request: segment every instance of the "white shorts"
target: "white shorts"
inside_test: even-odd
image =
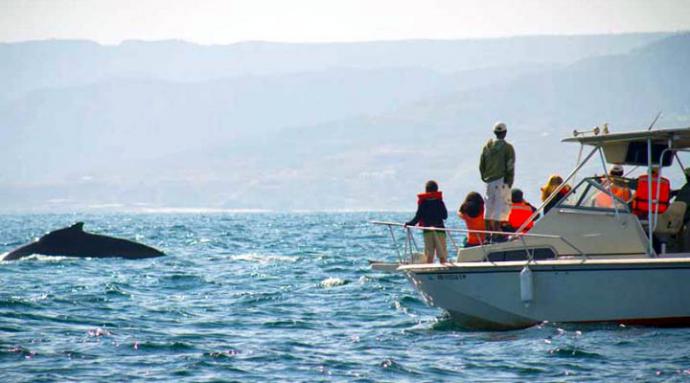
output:
[[[512,202],[511,197],[511,190],[509,186],[505,184],[503,178],[487,183],[487,197],[485,203],[485,220],[500,221],[504,222],[508,221],[511,209]]]

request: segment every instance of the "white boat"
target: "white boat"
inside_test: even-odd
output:
[[[650,212],[646,217],[637,218],[626,202],[617,198],[600,176],[582,180],[526,234],[513,234],[508,241],[458,249],[457,261],[446,264],[400,264],[396,271],[403,272],[430,305],[445,309],[462,327],[484,329],[501,329],[524,328],[544,321],[559,322],[610,322],[628,324],[672,326],[690,325],[690,230],[683,224],[686,203],[674,201],[664,213]],[[572,181],[582,165],[599,156],[606,175],[606,164],[645,166],[649,175],[653,165],[661,164],[660,175],[664,168],[681,161],[677,154],[690,149],[690,128],[610,134],[577,136],[563,141],[579,143],[592,149],[566,179],[561,188]],[[614,202],[608,208],[593,204],[598,193],[606,193]],[[533,214],[535,219],[550,200],[556,196],[558,190]],[[453,232],[469,232],[468,230],[420,228],[447,231],[452,239]],[[647,195],[652,196],[652,187],[660,188],[658,183],[649,183]],[[387,222],[377,222],[391,228],[403,225]],[[414,246],[405,244],[405,251],[412,255]]]

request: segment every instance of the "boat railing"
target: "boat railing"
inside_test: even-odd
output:
[[[372,221],[371,224],[387,226],[395,247],[399,262],[405,263],[403,254],[407,255],[412,263],[413,259],[413,252],[419,252],[419,248],[412,234],[412,230],[416,230],[438,232],[446,232],[456,252],[461,250],[451,233],[461,233],[466,235],[475,234],[485,234],[497,236],[502,236],[510,240],[520,240],[528,261],[528,264],[534,261],[534,249],[530,249],[530,247],[524,239],[529,238],[554,239],[560,241],[573,250],[581,257],[583,262],[587,259],[587,255],[576,246],[561,235],[531,233],[521,232],[512,232],[481,230],[454,228],[440,228],[434,227],[412,226],[406,225],[402,223],[385,221]],[[392,227],[400,227],[405,230],[406,236],[402,253]],[[483,252],[484,256],[484,261],[494,263],[490,258],[485,245],[490,243],[485,243],[479,246]]]

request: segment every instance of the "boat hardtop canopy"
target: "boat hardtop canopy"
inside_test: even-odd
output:
[[[666,166],[671,166],[675,151],[682,151],[690,149],[690,128],[671,129],[649,130],[618,133],[590,135],[581,135],[563,139],[562,142],[578,142],[582,145],[588,145],[598,147],[604,150],[606,162],[615,164],[645,166],[649,164],[647,153],[652,152],[651,164]]]
[[[561,142],[579,142],[583,144],[594,145],[600,145],[614,143],[639,141],[637,142],[647,142],[650,138],[653,143],[661,143],[666,144],[670,140],[674,143],[674,147],[681,148],[690,148],[690,127],[686,128],[650,130],[617,133],[613,133],[597,135],[585,135],[574,137],[565,138]]]

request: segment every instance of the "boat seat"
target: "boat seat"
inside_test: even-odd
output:
[[[668,235],[674,235],[678,233],[684,224],[684,216],[687,206],[685,202],[678,201],[674,201],[665,212],[659,215],[656,227],[654,229],[654,234],[658,236]]]
[[[661,245],[661,253],[666,254],[666,247],[672,237],[678,234],[684,226],[684,215],[687,208],[686,203],[679,201],[674,201],[665,212],[659,215],[656,227],[654,229],[654,234],[660,243]],[[675,242],[671,242],[672,246]]]

